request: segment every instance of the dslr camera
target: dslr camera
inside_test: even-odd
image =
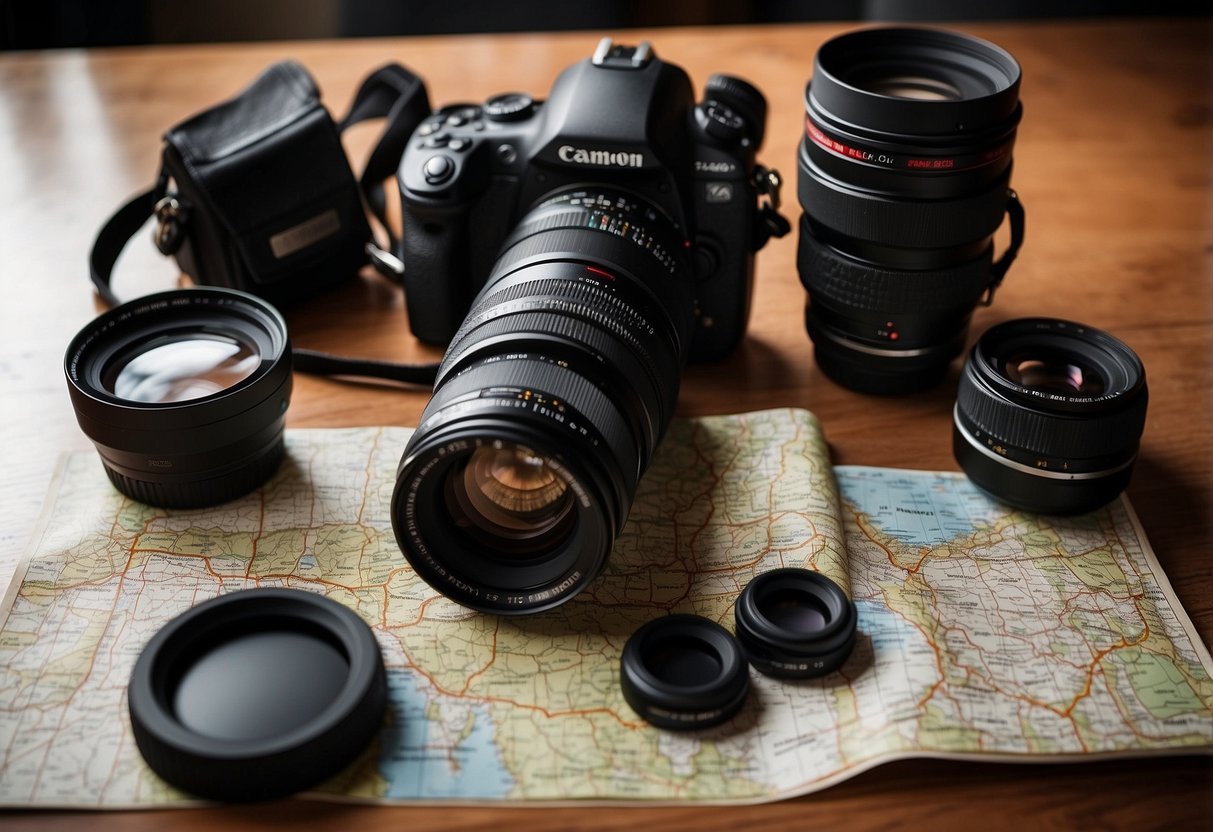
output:
[[[755,253],[770,237],[785,234],[789,225],[778,213],[779,176],[755,162],[766,119],[766,101],[758,89],[733,76],[713,75],[698,103],[685,70],[657,58],[648,43],[624,47],[604,38],[593,56],[563,71],[545,102],[517,92],[496,95],[479,105],[446,105],[419,124],[404,152],[398,174],[404,217],[402,256],[410,326],[427,343],[448,346],[429,402],[401,460],[391,513],[400,548],[422,578],[463,605],[499,613],[529,613],[565,602],[601,570],[630,508],[638,482],[673,414],[682,367],[687,360],[722,358],[741,340],[748,320]]]

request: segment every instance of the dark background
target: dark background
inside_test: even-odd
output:
[[[594,3],[574,0],[529,0],[512,4],[506,0],[111,0],[0,0],[0,50],[23,49],[454,33],[628,28],[673,25],[706,25],[826,20],[934,21],[1110,15],[1204,15],[1213,12],[1213,0],[913,0],[603,0]]]

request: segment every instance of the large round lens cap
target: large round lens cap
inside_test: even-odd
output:
[[[369,746],[382,725],[387,703],[385,671],[379,647],[369,627],[353,611],[327,598],[300,590],[256,589],[237,592],[200,604],[168,623],[147,644],[136,663],[128,688],[129,711],[136,743],[147,764],[167,782],[200,797],[231,802],[279,798],[313,786],[341,771]]]
[[[625,645],[621,659],[621,685],[624,698],[637,714],[657,727],[679,730],[703,728],[726,722],[743,706],[749,687],[748,667],[737,640],[719,624],[697,615],[676,614],[648,622],[634,633]]]
[[[735,621],[737,636],[751,665],[765,675],[781,678],[811,678],[825,675],[838,669],[850,654],[856,640],[857,612],[854,603],[833,580],[815,571],[799,568],[780,568],[761,574],[747,584],[735,603]]]

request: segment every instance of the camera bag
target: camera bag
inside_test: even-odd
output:
[[[385,276],[401,282],[397,241],[386,221],[383,181],[394,175],[404,148],[416,125],[431,112],[422,79],[396,63],[384,66],[364,79],[344,120],[334,123],[310,74],[294,60],[274,63],[238,95],[186,119],[165,132],[159,173],[154,186],[132,198],[102,225],[89,255],[90,277],[100,297],[111,306],[121,302],[109,284],[113,268],[124,247],[151,215],[156,218],[155,245],[197,284],[242,290],[281,306],[297,302],[356,276],[369,261]],[[324,374],[366,375],[416,383],[431,383],[434,368],[341,358],[294,349],[295,369]],[[359,179],[355,178],[341,143],[341,133],[352,125],[373,118],[385,118],[385,128]],[[388,251],[376,245],[366,216],[369,209],[388,236]]]

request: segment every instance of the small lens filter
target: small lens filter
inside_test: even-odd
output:
[[[142,650],[128,685],[129,711],[136,743],[147,764],[167,782],[201,798],[228,801],[269,800],[309,788],[338,773],[372,743],[381,726],[388,702],[383,659],[370,628],[355,613],[335,601],[308,592],[285,589],[254,589],[225,595],[192,608],[163,627]]]
[[[744,703],[749,687],[748,668],[740,646],[732,635],[717,623],[697,615],[676,614],[650,621],[635,632],[625,645],[621,659],[621,684],[624,698],[636,713],[657,727],[678,730],[705,728],[725,722],[738,712]]]
[[[781,678],[812,678],[825,675],[837,670],[851,653],[856,637],[857,612],[854,604],[834,581],[815,571],[798,568],[781,568],[758,575],[743,590],[735,603],[735,620],[737,636],[751,665],[765,675]]]

